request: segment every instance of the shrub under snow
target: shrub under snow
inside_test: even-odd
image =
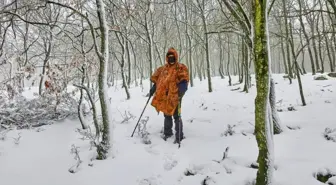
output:
[[[15,96],[15,98],[11,100],[0,96],[0,123],[1,127],[5,127],[14,126],[20,129],[25,128],[34,127],[38,127],[44,125],[50,124],[54,121],[59,121],[64,119],[70,116],[76,116],[77,112],[77,104],[76,100],[72,98],[70,94],[63,94],[60,96],[54,96],[45,94],[45,95],[41,97],[37,97],[33,99],[27,99],[22,96]]]

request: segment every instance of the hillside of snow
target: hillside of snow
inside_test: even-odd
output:
[[[82,138],[78,131],[81,127],[78,120],[70,120],[29,130],[12,130],[8,132],[2,132],[0,136],[0,185],[133,185],[243,185],[250,184],[256,176],[257,170],[250,166],[256,162],[258,151],[254,133],[254,100],[256,93],[254,85],[248,94],[235,89],[243,85],[228,86],[227,79],[213,78],[214,92],[208,94],[206,81],[195,81],[195,87],[189,89],[182,101],[182,117],[186,139],[182,141],[181,148],[174,144],[172,139],[165,141],[160,138],[160,132],[163,126],[163,115],[156,112],[153,107],[149,105],[144,113],[143,120],[148,116],[147,129],[149,133],[148,139],[145,143],[136,132],[134,138],[130,136],[147,99],[148,86],[145,86],[143,90],[139,87],[130,88],[132,100],[125,100],[124,89],[111,87],[109,92],[115,128],[113,136],[114,156],[104,161],[90,160],[95,152],[91,147],[89,141]],[[316,185],[323,184],[314,177],[318,173],[324,173],[328,172],[336,174],[336,130],[336,89],[336,78],[322,81],[313,80],[313,75],[306,75],[302,77],[304,90],[307,106],[302,107],[296,78],[292,85],[280,75],[274,75],[276,85],[277,107],[281,121],[285,131],[279,135],[274,135],[275,159],[275,169],[274,176],[276,185]],[[127,122],[122,122],[125,111],[135,116]],[[75,154],[70,152],[73,147],[77,147],[79,159],[74,158]],[[227,157],[222,162],[223,152],[229,147]],[[335,177],[328,180],[335,183]],[[74,167],[80,159],[78,168]],[[237,78],[233,78],[233,82],[238,82]],[[25,92],[28,96],[33,92]],[[75,170],[71,174],[68,169]]]

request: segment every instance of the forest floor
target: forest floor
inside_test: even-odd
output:
[[[148,106],[143,117],[148,116],[147,129],[151,143],[145,144],[136,132],[134,138],[130,136],[147,99],[148,87],[135,87],[130,89],[132,100],[125,100],[125,94],[123,89],[110,88],[111,106],[115,126],[113,136],[113,146],[115,155],[104,161],[89,161],[96,151],[90,149],[89,140],[81,140],[81,135],[75,130],[81,128],[78,120],[70,120],[30,130],[10,130],[0,143],[0,181],[2,185],[138,185],[244,185],[249,184],[255,179],[257,170],[250,167],[256,161],[258,152],[256,140],[253,134],[254,128],[254,100],[256,93],[254,80],[249,93],[245,93],[235,89],[243,85],[228,86],[228,79],[213,78],[214,93],[207,93],[207,81],[195,81],[195,87],[189,89],[183,100],[182,107],[182,118],[184,122],[184,131],[186,138],[182,143],[180,148],[170,139],[163,141],[160,137],[160,132],[163,126],[163,114],[158,115],[152,106]],[[336,174],[336,130],[324,136],[325,128],[336,129],[336,78],[323,81],[314,81],[312,75],[303,75],[303,85],[307,106],[302,106],[296,79],[292,85],[280,75],[274,75],[276,85],[277,107],[281,121],[285,131],[279,135],[274,135],[275,162],[274,181],[276,185],[316,185],[321,184],[314,176],[317,172],[324,173],[328,172]],[[81,164],[74,174],[67,170],[77,163],[71,151],[72,145],[78,147]],[[127,122],[122,123],[124,111],[129,111],[135,117]],[[228,156],[222,162],[223,152],[229,147]],[[232,135],[224,133],[232,126]],[[32,92],[25,92],[25,96],[30,96]],[[233,82],[238,82],[237,78],[233,78]],[[336,181],[334,176],[329,181]]]

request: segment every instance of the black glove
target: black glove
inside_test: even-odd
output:
[[[156,84],[154,84],[150,90],[149,94],[151,95],[149,96],[153,96],[156,90]]]
[[[178,94],[180,98],[182,98],[187,90],[188,89],[188,85],[187,81],[183,80],[185,81],[180,82],[178,85]]]

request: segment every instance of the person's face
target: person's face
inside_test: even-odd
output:
[[[173,64],[177,61],[176,60],[174,55],[169,55],[168,58],[168,62],[169,64]]]

